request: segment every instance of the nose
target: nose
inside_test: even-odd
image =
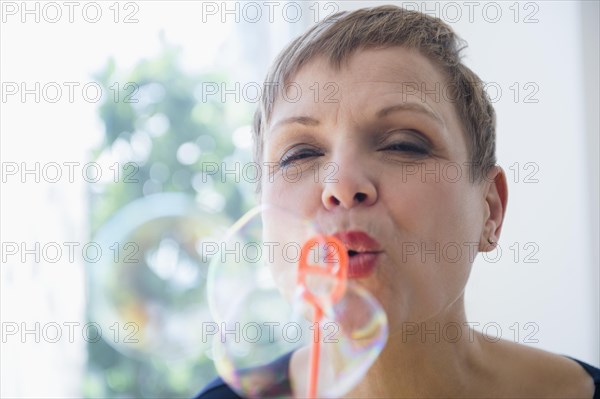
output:
[[[329,179],[324,182],[324,186],[322,194],[322,202],[327,210],[333,210],[338,207],[342,207],[348,210],[357,206],[372,206],[377,200],[377,190],[375,184],[365,171],[365,169],[355,159],[354,162],[344,165],[338,164],[337,172]]]

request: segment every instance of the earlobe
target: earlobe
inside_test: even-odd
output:
[[[492,251],[496,246],[499,240],[507,205],[508,195],[508,190],[506,178],[506,174],[500,166],[496,165],[489,169],[487,173],[488,184],[486,184],[485,201],[487,206],[486,219],[484,222],[484,226],[480,240],[480,252],[487,252]]]

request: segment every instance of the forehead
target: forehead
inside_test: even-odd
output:
[[[283,120],[298,115],[311,115],[339,113],[339,108],[359,110],[362,115],[394,102],[419,104],[439,117],[443,125],[455,127],[461,130],[454,104],[448,97],[448,84],[443,74],[431,61],[416,50],[397,46],[381,49],[366,49],[357,51],[339,68],[334,68],[326,57],[318,56],[311,60],[286,82],[285,89],[276,98],[269,124],[269,130]]]
[[[356,50],[347,60],[343,61],[340,68],[334,68],[326,56],[318,56],[311,60],[296,73],[291,81],[308,81],[315,75],[324,78],[342,83],[371,83],[375,82],[390,83],[415,82],[420,83],[445,83],[443,76],[429,59],[416,50],[397,46],[392,47]]]

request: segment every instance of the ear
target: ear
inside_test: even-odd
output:
[[[486,209],[483,229],[480,239],[479,252],[489,252],[495,248],[499,240],[507,204],[508,192],[506,177],[505,173],[500,166],[496,165],[487,171],[484,185],[485,209]]]

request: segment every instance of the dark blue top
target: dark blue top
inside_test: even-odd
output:
[[[588,373],[592,378],[594,382],[595,388],[593,399],[600,399],[600,369],[574,358],[570,357],[569,358],[579,363]]]
[[[245,399],[238,395],[220,378],[216,378],[203,389],[194,399]],[[600,369],[590,365],[582,361],[567,356],[581,365],[592,378],[594,382],[595,388],[593,399],[600,399]],[[287,354],[274,361],[271,365],[283,367],[286,375],[289,369],[289,361],[293,352]],[[278,394],[286,394],[291,395],[291,387],[289,384],[289,377],[277,387]]]
[[[269,389],[269,392],[264,393],[267,397],[277,395],[291,395],[292,393],[289,375],[289,365],[291,357],[294,352],[291,351],[272,362],[262,367],[269,369],[281,370],[280,376],[284,376],[279,382]],[[220,378],[216,378],[211,382],[198,394],[193,399],[245,399],[238,395]]]

